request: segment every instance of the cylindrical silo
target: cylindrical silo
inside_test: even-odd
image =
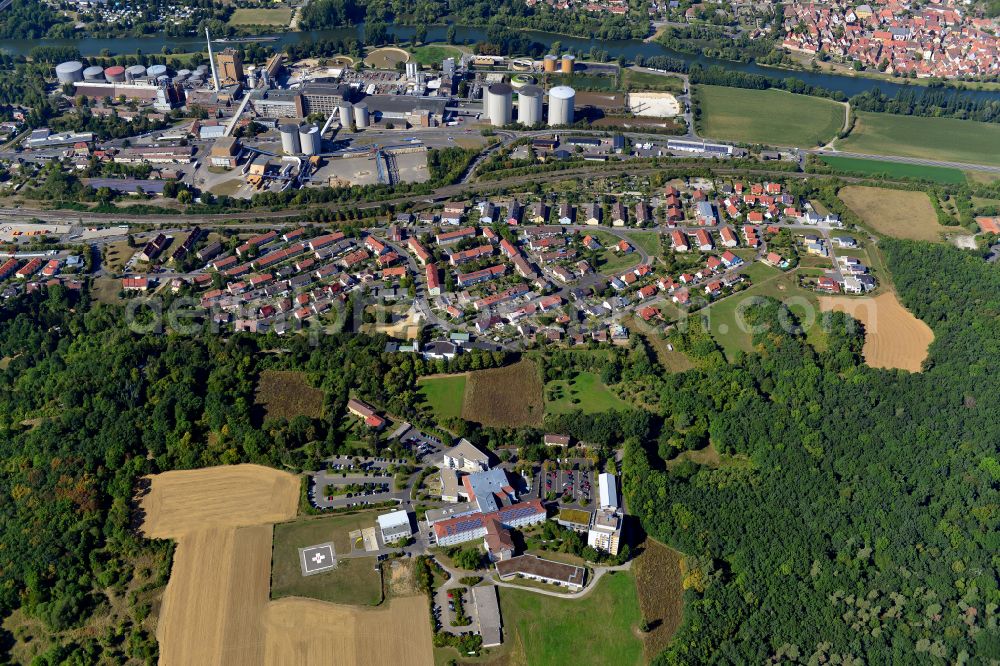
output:
[[[553,73],[556,71],[558,58],[555,54],[549,54],[544,57],[543,62],[543,66],[544,72],[549,73]]]
[[[147,75],[155,80],[161,76],[166,75],[167,71],[167,67],[164,65],[153,65],[147,68]]]
[[[142,65],[137,65],[129,66],[125,71],[126,75],[126,79],[139,80],[145,78],[146,74],[146,68]]]
[[[502,83],[496,83],[487,87],[485,94],[485,108],[487,116],[493,126],[503,126],[511,123],[512,111],[512,90],[509,85]]]
[[[284,124],[279,127],[283,152],[287,154],[299,154],[301,150],[298,127],[293,124]]]
[[[68,83],[78,82],[83,80],[83,64],[78,61],[69,61],[58,64],[56,68],[56,73],[58,81],[63,84]]]
[[[350,102],[346,100],[344,100],[339,103],[338,109],[340,123],[343,128],[350,128],[353,118],[353,108]]]
[[[370,114],[368,106],[365,102],[360,102],[354,106],[354,120],[356,129],[362,129],[370,127]]]
[[[92,81],[90,82],[102,81],[104,77],[104,69],[100,66],[91,66],[84,69],[83,73],[85,81]]]
[[[319,128],[315,125],[303,125],[299,127],[299,136],[301,151],[304,155],[310,156],[317,155],[320,151],[321,140]]]
[[[176,78],[180,78],[183,82],[191,77],[191,71],[187,69],[182,69],[177,71]]]
[[[575,61],[575,57],[570,54],[566,54],[562,56],[561,67],[562,73],[567,74],[573,73]]]
[[[574,114],[575,92],[573,88],[566,86],[557,86],[549,90],[549,99],[548,122],[549,126],[566,125],[571,125],[574,121]]]
[[[125,69],[121,66],[116,65],[108,67],[104,71],[105,80],[112,83],[123,82],[125,81]]]
[[[543,122],[543,91],[540,87],[533,85],[528,85],[521,88],[518,92],[518,122],[526,126],[531,126]]]

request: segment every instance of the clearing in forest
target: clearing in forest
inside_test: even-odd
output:
[[[307,380],[304,372],[297,371],[266,370],[260,373],[255,398],[255,403],[263,409],[265,418],[282,418],[290,420],[301,415],[313,418],[321,418],[323,409],[324,395],[323,390],[312,387]]]
[[[544,411],[543,386],[538,368],[533,361],[523,360],[515,364],[505,367],[471,372],[468,376],[462,415],[465,420],[498,427],[539,426],[542,422]]]
[[[903,307],[894,292],[886,292],[874,298],[820,297],[819,301],[822,311],[832,311],[845,312],[861,322],[865,327],[865,341],[862,352],[868,365],[878,368],[901,369],[913,372],[920,372],[923,361],[927,358],[930,343],[935,339],[931,328]]]
[[[633,568],[642,616],[651,629],[642,636],[646,655],[649,661],[666,649],[682,620],[684,594],[680,563],[682,554],[648,537],[641,545],[642,550],[635,560]]]

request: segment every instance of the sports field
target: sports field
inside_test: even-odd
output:
[[[793,94],[778,90],[756,90],[704,85],[699,85],[694,89],[701,108],[700,131],[706,138],[781,146],[793,146],[809,148],[824,144],[835,137],[843,127],[845,119],[845,106],[834,101],[815,97]]]
[[[435,65],[440,67],[444,59],[451,57],[455,58],[456,62],[461,59],[462,53],[459,49],[451,46],[438,44],[429,44],[410,49],[410,53],[413,59],[420,64],[426,66],[430,66]]]
[[[534,426],[541,425],[544,409],[543,387],[537,366],[531,360],[523,360],[513,365],[494,369],[481,370],[469,373],[462,418],[489,426],[503,427]]]
[[[461,417],[467,381],[467,373],[449,375],[442,375],[420,378],[418,382],[419,392],[425,402],[431,409],[438,420]]]
[[[545,388],[546,398],[545,413],[557,414],[580,410],[586,413],[594,413],[617,409],[627,409],[629,405],[612,392],[601,380],[596,374],[589,372],[579,372],[571,380],[558,380],[549,382]]]
[[[535,666],[607,666],[630,666],[644,663],[642,642],[637,638],[637,630],[642,621],[634,578],[628,571],[605,574],[591,594],[579,599],[560,599],[532,592],[504,588],[500,590],[501,612],[507,641],[513,644],[510,663],[523,663]]]
[[[919,373],[923,361],[927,358],[929,346],[935,337],[927,324],[917,318],[900,303],[894,292],[886,292],[874,298],[823,297],[819,299],[821,310],[846,312],[865,325],[865,339],[863,354],[867,365],[878,368],[896,368]]]
[[[228,21],[229,25],[256,25],[279,26],[287,26],[291,18],[291,9],[287,8],[236,8]]]
[[[839,173],[884,176],[888,178],[910,178],[926,180],[944,184],[962,184],[967,180],[964,172],[951,168],[899,163],[866,159],[828,156],[824,156],[820,159]]]
[[[949,229],[938,224],[936,212],[927,194],[923,192],[859,186],[848,186],[840,189],[838,195],[866,224],[879,233],[898,238],[932,242],[941,241],[941,233]]]
[[[948,118],[934,118],[862,112],[858,112],[856,126],[848,137],[835,143],[838,149],[849,152],[890,155],[975,164],[1000,165],[1000,125]]]

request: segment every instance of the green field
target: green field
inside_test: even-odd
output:
[[[963,184],[967,180],[965,174],[960,170],[951,168],[898,163],[866,159],[824,156],[820,159],[839,173],[884,176],[890,178],[914,178],[946,184]]]
[[[947,118],[933,118],[862,112],[858,112],[855,128],[848,137],[837,142],[837,148],[844,151],[871,154],[880,154],[989,165],[1000,165],[1000,125],[995,124]]]
[[[431,44],[409,49],[415,61],[424,66],[430,66],[435,65],[440,67],[444,59],[451,57],[455,57],[457,62],[462,57],[462,52],[458,49],[452,46]]]
[[[511,663],[529,663],[533,666],[561,666],[567,664],[578,666],[604,666],[610,664],[625,666],[644,663],[642,645],[634,632],[642,621],[634,578],[629,572],[618,572],[605,575],[589,595],[580,599],[559,599],[532,592],[504,588],[500,590],[501,612],[506,630],[510,635],[509,642],[523,655],[512,655]],[[525,657],[518,662],[517,656]]]
[[[253,25],[286,26],[290,23],[291,15],[291,10],[288,8],[236,8],[228,21],[229,25]]]
[[[573,379],[550,381],[545,388],[546,401],[545,412],[554,414],[565,413],[579,409],[586,413],[594,413],[617,409],[625,409],[629,407],[627,403],[616,396],[600,379],[596,374],[589,372],[579,372]]]
[[[368,512],[345,516],[303,520],[275,525],[273,543],[271,597],[275,599],[291,596],[301,596],[337,603],[357,605],[375,605],[381,602],[382,592],[381,574],[374,568],[375,558],[338,559],[338,565],[335,570],[306,577],[301,576],[298,548],[333,541],[338,555],[348,552],[349,543],[347,532],[357,526],[373,526],[377,512]]]
[[[637,251],[629,254],[623,254],[615,251],[615,247],[622,238],[607,232],[590,229],[586,233],[596,238],[604,248],[598,252],[599,261],[595,269],[603,275],[613,275],[627,268],[633,267],[639,264],[641,257]]]
[[[756,90],[700,85],[694,89],[701,108],[700,130],[707,138],[782,146],[813,147],[824,144],[835,137],[844,125],[845,110],[843,105],[827,99],[793,94],[778,90]]]
[[[656,257],[660,254],[661,244],[661,233],[654,231],[633,231],[625,234],[629,241],[643,250],[652,257]]]
[[[457,418],[461,417],[467,377],[464,373],[456,375],[422,378],[418,380],[419,391],[425,403],[430,406],[435,416],[439,419]]]
[[[623,75],[623,84],[631,90],[637,91],[642,90],[652,90],[665,91],[679,93],[683,93],[683,80],[675,76],[665,75],[649,72],[625,69]]]
[[[700,313],[708,315],[710,332],[729,358],[733,358],[738,351],[750,351],[752,336],[742,321],[748,300],[753,297],[770,297],[788,303],[793,313],[800,317],[808,318],[809,310],[815,316],[818,312],[818,302],[815,293],[798,287],[795,273],[783,273],[778,269],[756,262],[743,271],[754,282],[751,288],[713,304]],[[822,344],[821,337],[822,332],[819,326],[811,326],[806,339],[815,345]]]

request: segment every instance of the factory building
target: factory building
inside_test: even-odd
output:
[[[250,103],[258,116],[269,118],[300,118],[305,116],[304,103],[302,96],[297,90],[281,90],[257,89],[250,93]]]
[[[492,125],[498,127],[506,125],[510,123],[512,118],[512,90],[509,85],[502,83],[496,83],[489,86],[485,91],[484,104],[485,114]]]
[[[518,90],[518,122],[526,126],[531,126],[543,122],[543,91],[540,87],[533,85],[527,85]]]
[[[302,101],[302,117],[314,113],[320,113],[326,116],[330,115],[340,107],[342,101],[351,99],[349,88],[343,85],[331,83],[310,81],[304,84],[300,90]]]
[[[227,48],[216,56],[217,67],[221,86],[232,85],[242,83],[244,76],[242,60],[240,51],[231,48]]]
[[[575,89],[567,86],[557,86],[549,90],[548,124],[551,126],[570,125],[574,122]]]
[[[397,125],[402,121],[413,127],[434,127],[440,125],[445,119],[447,99],[439,97],[425,97],[402,95],[372,95],[364,98],[371,117],[377,122],[392,122]]]

